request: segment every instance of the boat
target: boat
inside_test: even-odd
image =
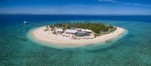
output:
[[[31,24],[28,22],[24,21],[24,24]]]

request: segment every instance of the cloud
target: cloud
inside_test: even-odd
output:
[[[142,5],[144,6],[151,7],[151,5]]]
[[[121,4],[129,5],[132,3],[123,3]]]
[[[110,2],[115,3],[128,5],[139,6],[151,7],[151,5],[141,4],[131,3],[127,3],[119,2],[115,0],[97,0],[100,2]]]
[[[142,6],[151,7],[151,5],[147,5],[141,4],[133,4],[131,5],[138,6]]]
[[[117,2],[114,0],[99,0],[97,1],[104,2]]]
[[[140,4],[133,4],[131,5],[138,6],[143,6]]]
[[[53,12],[57,11],[52,9],[49,11]]]
[[[39,11],[46,12],[46,11],[49,12],[47,11],[55,12],[57,10],[52,9],[48,10],[46,9],[42,9]]]
[[[42,12],[44,9],[41,9]]]
[[[43,9],[40,10],[43,11],[47,11],[49,10]]]
[[[138,6],[142,6],[151,7],[151,5],[148,5],[140,4],[128,3],[120,3],[122,4],[129,5]]]

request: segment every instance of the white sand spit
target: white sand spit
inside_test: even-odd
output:
[[[53,33],[49,30],[50,31],[43,31],[47,28],[45,27],[41,27],[36,29],[32,31],[31,32],[31,36],[32,34],[31,38],[32,37],[36,40],[40,41],[41,42],[46,42],[48,44],[52,44],[60,46],[84,46],[92,44],[102,43],[109,40],[114,39],[121,35],[125,32],[125,29],[123,28],[117,27],[117,30],[113,32],[112,33],[97,37],[98,38],[90,39],[79,39],[81,40],[76,39],[72,39],[71,35],[70,37],[64,37],[60,34],[57,34],[57,37],[55,34],[51,34]]]

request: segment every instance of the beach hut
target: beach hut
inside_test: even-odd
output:
[[[85,31],[88,33],[92,33],[92,30],[86,29]]]
[[[102,31],[101,29],[100,34],[106,34],[106,33],[103,29]]]
[[[63,29],[59,28],[57,28],[56,31],[58,33],[62,33],[63,31]]]
[[[79,32],[83,31],[80,29],[82,28],[80,28],[75,29]]]

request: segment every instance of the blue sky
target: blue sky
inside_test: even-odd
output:
[[[151,15],[151,0],[0,0],[0,13],[22,13],[39,14],[84,14],[105,15]]]

